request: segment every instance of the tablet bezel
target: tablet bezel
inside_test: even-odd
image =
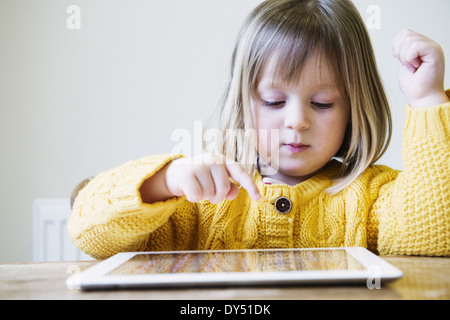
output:
[[[245,250],[185,251],[163,252],[138,252],[120,253],[106,260],[101,262],[87,270],[69,277],[66,283],[69,289],[95,290],[104,289],[145,288],[195,287],[228,286],[294,285],[335,284],[353,283],[366,284],[373,279],[384,283],[396,280],[404,276],[401,271],[374,254],[363,248],[312,248],[310,249],[279,249]],[[110,275],[110,273],[121,265],[137,255],[152,254],[168,254],[232,252],[249,252],[253,251],[266,252],[307,251],[317,251],[319,250],[344,250],[363,266],[366,270],[324,271],[300,271],[278,272],[231,272],[187,273],[124,275]]]

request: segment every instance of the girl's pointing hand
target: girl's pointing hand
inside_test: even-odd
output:
[[[237,163],[226,158],[222,155],[215,155],[203,154],[198,156],[179,159],[172,162],[168,168],[166,174],[166,184],[169,191],[176,196],[186,196],[187,200],[191,202],[197,202],[202,200],[206,200],[212,203],[217,204],[226,199],[231,200],[235,199],[239,192],[239,188],[236,184],[236,182],[247,191],[252,199],[256,200],[260,200],[261,196],[257,187],[251,176]]]

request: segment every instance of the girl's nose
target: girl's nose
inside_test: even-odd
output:
[[[285,126],[290,129],[297,131],[301,131],[309,129],[310,125],[310,116],[308,110],[304,105],[298,104],[291,104],[288,108],[284,109],[287,111],[285,117]]]

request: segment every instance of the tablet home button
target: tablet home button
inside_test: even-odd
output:
[[[282,214],[286,214],[290,212],[292,208],[292,204],[290,200],[289,199],[285,197],[280,197],[282,198],[277,199],[275,203],[275,207],[278,212]]]

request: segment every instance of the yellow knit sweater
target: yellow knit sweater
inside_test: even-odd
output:
[[[69,223],[69,233],[77,247],[96,258],[103,259],[123,251],[200,250],[228,249],[341,247],[361,246],[381,255],[417,255],[450,256],[450,107],[450,103],[440,106],[417,109],[408,108],[404,136],[403,156],[405,169],[402,173],[383,166],[371,166],[351,185],[333,197],[324,191],[332,185],[328,175],[338,168],[336,163],[332,163],[320,174],[294,187],[283,185],[265,185],[260,175],[256,175],[256,182],[263,198],[259,201],[253,201],[243,189],[234,201],[224,201],[217,206],[208,202],[190,203],[183,197],[171,199],[163,203],[143,204],[139,193],[140,185],[174,158],[169,155],[153,156],[131,162],[97,176],[78,194]],[[292,210],[286,214],[279,213],[273,204],[281,197],[287,197],[292,203]]]

